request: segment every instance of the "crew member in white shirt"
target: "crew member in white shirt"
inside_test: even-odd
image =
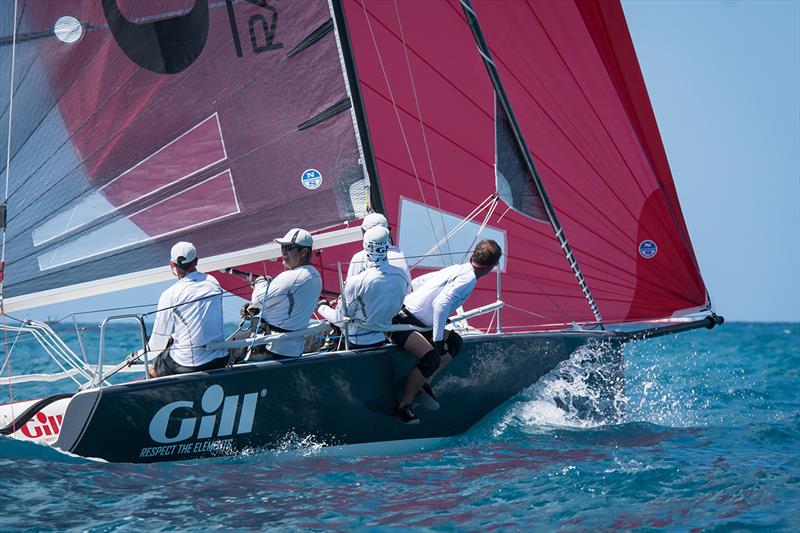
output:
[[[209,350],[203,347],[208,343],[223,341],[222,289],[215,278],[196,269],[198,258],[196,248],[191,243],[182,241],[175,244],[171,249],[170,266],[178,281],[162,293],[159,299],[153,331],[148,343],[148,351],[159,354],[150,370],[151,376],[155,377],[221,368],[226,366],[228,359],[227,350]]]
[[[282,238],[275,239],[281,246],[283,265],[287,269],[273,279],[263,278],[256,281],[248,309],[251,315],[260,315],[266,322],[272,333],[282,333],[301,330],[309,326],[311,317],[322,290],[322,281],[319,272],[311,266],[313,239],[308,231],[298,228],[293,228]],[[253,361],[273,358],[298,357],[303,353],[304,337],[298,337],[289,339],[277,340],[265,345],[266,353],[255,352],[250,355],[249,360]]]
[[[326,303],[318,306],[317,312],[327,320],[342,327],[345,318],[356,319],[346,325],[351,349],[377,347],[383,345],[386,340],[385,333],[380,331],[388,328],[400,310],[409,286],[407,271],[390,263],[386,256],[390,248],[390,235],[388,229],[377,225],[365,231],[363,238],[363,255],[366,268],[354,276],[348,276],[344,290],[345,307],[340,297],[335,309]]]
[[[432,327],[432,331],[424,333],[425,343],[420,342],[421,336],[406,332],[394,332],[391,338],[394,343],[401,346],[419,359],[419,363],[412,371],[407,381],[403,399],[398,406],[398,415],[405,423],[413,423],[417,418],[412,407],[413,398],[419,391],[422,404],[432,409],[439,407],[428,382],[436,373],[444,369],[458,353],[463,341],[457,333],[445,329],[448,317],[466,301],[472,292],[479,278],[489,273],[499,262],[502,252],[501,247],[493,240],[482,240],[477,245],[468,263],[452,266],[418,277],[412,281],[412,292],[405,298],[403,307],[394,322],[400,324],[409,324],[421,327]]]
[[[401,250],[390,242],[387,254],[389,264],[390,264],[402,270],[407,279],[409,290],[411,286],[411,277],[405,256]],[[349,280],[367,268],[369,260],[366,256],[366,250],[362,249],[353,256],[349,264],[346,280]],[[364,234],[373,227],[381,227],[389,231],[389,226],[385,216],[379,213],[370,213],[364,217],[361,226],[362,234]]]

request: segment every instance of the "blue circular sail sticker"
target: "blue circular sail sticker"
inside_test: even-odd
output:
[[[645,240],[640,243],[639,247],[639,251],[640,255],[646,259],[651,259],[656,255],[657,251],[657,246],[655,242],[651,240]]]
[[[303,172],[301,179],[302,185],[306,188],[310,190],[317,189],[321,185],[322,179],[321,173],[315,169],[308,169]]]

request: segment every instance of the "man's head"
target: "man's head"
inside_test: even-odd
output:
[[[474,251],[470,259],[470,263],[475,271],[476,277],[480,277],[489,273],[499,262],[502,255],[502,250],[496,241],[490,239],[486,239],[480,241],[476,246]]]
[[[313,243],[313,239],[311,235],[308,231],[298,228],[293,228],[282,238],[275,239],[275,241],[281,245],[281,253],[284,267],[290,270],[302,265],[310,263]]]
[[[186,274],[195,270],[198,258],[196,249],[192,243],[184,241],[179,241],[171,248],[170,261],[170,266],[174,274],[179,278],[183,278]]]
[[[365,231],[363,239],[363,247],[368,261],[375,263],[386,260],[390,241],[390,235],[388,229],[380,226],[375,226]]]
[[[370,229],[374,227],[382,227],[388,230],[389,226],[387,220],[383,214],[377,213],[368,213],[364,218],[361,225],[362,232],[365,232]]]

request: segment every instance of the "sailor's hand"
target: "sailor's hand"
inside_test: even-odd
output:
[[[258,313],[258,308],[253,308],[249,302],[244,304],[240,310],[240,317],[244,319],[246,318],[250,318]]]
[[[447,346],[446,341],[443,340],[439,341],[435,341],[433,344],[434,349],[436,349],[440,356],[444,355],[447,351]]]
[[[271,276],[261,275],[256,278],[253,282],[254,284],[263,283],[269,283],[273,280]]]
[[[324,305],[325,306],[327,306],[331,307],[331,302],[324,298],[319,298],[319,299],[316,306],[318,308]]]
[[[135,350],[130,353],[127,357],[126,360],[128,361],[128,365],[132,364],[132,363],[140,358],[144,354],[144,350],[142,349],[138,349],[140,350]]]

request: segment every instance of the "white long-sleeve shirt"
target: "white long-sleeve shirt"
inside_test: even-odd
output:
[[[385,329],[391,326],[392,318],[398,314],[409,286],[407,272],[387,261],[376,263],[369,263],[369,267],[353,277],[348,277],[344,290],[344,298],[347,303],[346,310],[340,299],[335,310],[328,306],[320,306],[319,313],[330,322],[340,322],[346,317],[353,318],[374,329]],[[352,322],[348,324],[349,342],[361,345],[375,344],[385,340],[385,334],[379,331],[372,331]]]
[[[319,272],[310,265],[306,264],[280,273],[269,283],[263,280],[256,283],[251,297],[251,307],[261,309],[263,304],[262,318],[271,325],[289,331],[296,331],[309,327],[310,319],[322,290],[322,282]],[[302,337],[274,341],[265,345],[266,349],[277,354],[290,357],[296,357],[302,354],[304,341]]]
[[[413,291],[405,297],[404,304],[405,308],[423,323],[433,328],[433,341],[442,341],[447,318],[467,300],[477,283],[477,279],[470,263],[458,265],[454,265],[416,278],[412,282]]]
[[[227,350],[208,350],[202,347],[208,343],[224,340],[222,304],[222,291],[218,282],[213,276],[197,271],[189,273],[163,292],[159,299],[153,331],[148,343],[148,348],[152,355],[156,355],[165,349],[171,335],[174,340],[169,352],[170,357],[179,365],[190,367],[199,366],[226,355]]]
[[[411,276],[404,253],[394,245],[390,245],[387,254],[388,263],[403,271],[408,283],[408,291],[411,291]],[[348,281],[367,269],[369,263],[365,251],[361,250],[352,256],[348,269],[346,279]]]

